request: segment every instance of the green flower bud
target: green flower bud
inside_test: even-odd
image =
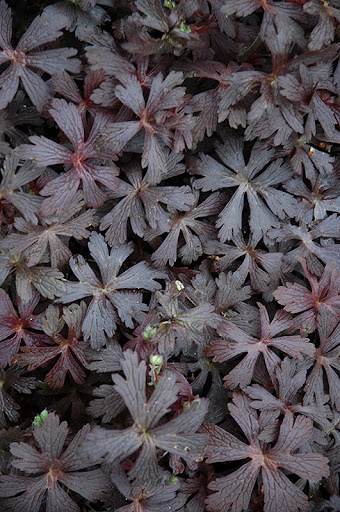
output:
[[[43,424],[43,420],[47,418],[48,416],[48,412],[45,408],[39,415],[35,416],[35,417],[32,424],[34,425],[32,426],[41,425]]]
[[[148,325],[142,335],[144,339],[148,341],[155,335],[156,331],[156,329],[152,327],[149,324],[149,327]]]
[[[175,283],[175,285],[178,291],[182,291],[184,288],[184,286],[182,282],[178,280],[176,280]]]
[[[161,355],[156,354],[154,355],[150,355],[150,363],[155,366],[157,367],[161,367],[163,363],[163,356]]]

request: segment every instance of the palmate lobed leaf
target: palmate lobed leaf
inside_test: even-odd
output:
[[[112,337],[116,330],[119,317],[130,328],[134,327],[133,318],[140,322],[143,318],[143,314],[149,308],[142,301],[142,294],[135,289],[143,289],[154,291],[162,287],[156,280],[165,277],[165,272],[154,269],[144,261],[140,262],[118,275],[122,264],[133,251],[133,244],[126,244],[115,247],[110,251],[102,235],[93,232],[89,240],[89,250],[99,268],[101,276],[101,282],[89,265],[81,255],[71,257],[70,266],[79,282],[67,281],[66,286],[66,292],[60,300],[65,304],[89,296],[93,297],[88,307],[82,328],[85,340],[90,340],[92,348],[98,349],[106,343],[106,336]]]
[[[15,51],[11,45],[12,30],[11,25],[11,11],[4,0],[0,2],[0,15],[1,31],[0,46],[2,50],[0,54],[1,63],[10,61],[10,66],[0,75],[0,108],[4,108],[13,98],[19,86],[19,78],[32,102],[40,111],[48,101],[52,98],[46,83],[31,67],[53,75],[64,70],[75,72],[80,72],[80,61],[74,57],[78,51],[73,48],[65,48],[41,50],[41,46],[56,40],[62,35],[62,29],[67,25],[67,18],[60,15],[52,17],[47,13],[37,16],[20,39]]]
[[[273,295],[279,304],[283,305],[285,310],[294,313],[300,313],[294,319],[294,326],[304,329],[308,332],[313,332],[317,326],[317,321],[323,311],[328,312],[334,326],[340,321],[340,274],[335,262],[327,263],[322,273],[320,280],[318,281],[316,275],[311,274],[308,270],[305,260],[300,259],[303,270],[310,284],[311,290],[297,283],[292,283],[288,282],[285,286],[279,286]]]
[[[111,486],[109,480],[100,469],[88,469],[92,466],[79,455],[79,446],[91,429],[88,424],[82,427],[65,450],[63,449],[69,430],[66,422],[60,423],[59,417],[55,413],[50,413],[42,420],[42,424],[34,424],[33,431],[34,446],[24,443],[11,443],[11,452],[14,457],[12,461],[12,466],[24,472],[27,476],[8,475],[0,477],[1,488],[0,496],[9,498],[3,503],[10,510],[19,510],[23,512],[38,512],[44,497],[47,493],[46,512],[53,512],[61,509],[79,512],[80,508],[66,492],[60,484],[71,490],[92,501],[103,499],[110,490]],[[25,492],[19,496],[15,495],[23,491]]]
[[[95,210],[91,209],[79,214],[84,204],[79,190],[75,195],[73,204],[67,211],[60,215],[47,218],[39,215],[39,224],[35,226],[21,218],[16,217],[14,222],[17,232],[7,236],[5,240],[0,241],[0,246],[9,250],[11,254],[16,254],[25,257],[28,267],[32,267],[38,265],[42,260],[46,263],[46,254],[48,254],[48,260],[53,268],[63,268],[73,254],[68,247],[68,242],[71,237],[81,240],[90,236],[90,231],[86,228],[97,225]]]
[[[229,360],[241,354],[246,353],[246,355],[239,364],[224,377],[225,385],[232,389],[239,385],[243,387],[250,384],[257,360],[261,352],[265,363],[266,367],[272,381],[274,382],[275,378],[275,370],[280,362],[279,356],[270,348],[271,346],[295,358],[302,360],[304,354],[311,356],[315,353],[315,346],[308,339],[296,335],[275,337],[280,333],[290,328],[292,324],[292,318],[290,314],[282,310],[277,311],[272,321],[270,323],[268,312],[263,304],[257,303],[260,310],[261,326],[261,335],[257,338],[250,335],[235,325],[231,321],[221,325],[219,329],[221,338],[214,340],[211,344],[204,352],[209,356],[213,356],[213,361],[221,362]]]
[[[217,462],[252,459],[228,476],[218,478],[209,484],[210,489],[217,492],[209,496],[206,501],[208,510],[212,512],[216,511],[227,512],[232,507],[233,512],[241,512],[248,507],[252,490],[260,471],[262,471],[264,502],[264,512],[281,512],[287,510],[294,512],[306,510],[307,504],[307,496],[296,486],[278,468],[285,469],[302,477],[314,480],[318,480],[329,475],[328,460],[320,454],[299,454],[293,453],[312,436],[312,421],[304,416],[299,416],[294,420],[292,413],[288,411],[284,416],[276,444],[272,448],[258,438],[260,425],[258,415],[249,407],[249,400],[242,393],[234,393],[233,402],[229,406],[230,414],[240,426],[249,441],[249,445],[244,443],[228,432],[216,425],[205,425],[204,429],[209,437],[207,449],[208,462]]]
[[[33,136],[29,138],[31,144],[24,144],[15,149],[16,154],[23,158],[32,160],[40,165],[66,164],[71,167],[66,173],[47,183],[41,191],[41,195],[51,197],[44,200],[41,212],[46,216],[54,214],[62,214],[66,205],[70,206],[81,183],[86,206],[97,208],[102,205],[107,198],[106,193],[98,186],[97,182],[104,184],[109,189],[115,189],[119,186],[116,177],[119,171],[115,164],[105,165],[93,163],[93,159],[105,160],[109,158],[117,159],[114,151],[97,151],[96,142],[100,132],[106,125],[111,116],[100,112],[96,113],[90,132],[85,141],[85,134],[84,121],[78,108],[72,103],[68,103],[63,99],[54,99],[49,112],[55,121],[72,144],[73,149],[50,140],[43,136]]]
[[[274,160],[276,152],[272,149],[253,148],[247,165],[243,155],[243,142],[241,138],[228,134],[223,144],[216,144],[216,151],[223,164],[208,155],[201,154],[195,165],[195,173],[204,176],[194,182],[194,187],[206,191],[224,188],[236,187],[236,191],[220,213],[216,225],[219,229],[219,237],[222,243],[238,235],[242,228],[242,218],[245,197],[247,197],[250,210],[249,226],[255,243],[267,235],[267,231],[274,226],[279,226],[279,220],[295,216],[296,200],[291,196],[277,187],[292,177],[293,172],[289,165],[281,159]]]
[[[195,199],[189,186],[176,187],[172,186],[152,186],[148,183],[147,176],[143,177],[140,165],[136,163],[132,163],[123,171],[129,182],[119,180],[119,188],[115,191],[110,192],[109,196],[113,198],[122,198],[120,202],[108,213],[101,219],[100,229],[104,230],[108,228],[105,237],[111,246],[126,242],[128,233],[128,219],[134,233],[142,238],[149,225],[153,229],[169,230],[169,221],[170,217],[168,211],[174,208],[184,211],[189,210]],[[167,172],[163,173],[165,178],[170,178],[184,172],[185,168],[180,162],[183,157],[172,152],[166,155],[166,162]]]
[[[116,97],[134,113],[140,120],[125,121],[110,124],[106,127],[99,144],[118,152],[122,150],[131,139],[142,129],[144,133],[144,144],[141,164],[143,168],[148,167],[146,178],[150,185],[157,185],[167,171],[165,146],[172,148],[174,143],[174,134],[169,121],[167,126],[165,121],[169,119],[174,127],[179,126],[181,119],[179,115],[181,104],[184,104],[185,88],[181,86],[183,79],[183,73],[172,71],[164,78],[161,72],[154,77],[151,85],[148,100],[144,99],[142,86],[134,75],[122,85],[118,85],[115,90]]]
[[[161,474],[161,469],[157,464],[156,447],[161,448],[184,459],[191,464],[202,456],[205,442],[205,435],[196,433],[202,423],[208,407],[208,399],[199,399],[190,405],[180,414],[161,426],[157,426],[161,419],[169,412],[171,407],[177,400],[180,388],[176,383],[176,376],[167,370],[161,375],[149,400],[146,397],[146,365],[144,361],[138,364],[138,358],[136,353],[126,349],[121,363],[126,379],[117,374],[112,375],[115,390],[121,395],[133,419],[133,425],[123,430],[107,430],[97,427],[87,437],[83,445],[83,452],[95,461],[100,457],[104,457],[106,462],[114,467],[125,458],[141,448],[141,451],[130,473],[131,477],[144,481]]]
[[[322,275],[323,267],[319,260],[325,264],[335,262],[339,267],[340,261],[339,251],[336,246],[331,242],[330,238],[338,239],[340,232],[340,217],[335,213],[319,222],[313,222],[307,225],[304,219],[300,222],[298,226],[286,223],[279,229],[273,229],[269,230],[268,234],[270,238],[274,238],[278,241],[295,239],[299,240],[299,245],[287,253],[286,261],[292,260],[291,266],[295,264],[295,258],[305,258],[308,271],[317,275]]]
[[[309,386],[305,386],[306,393],[302,402],[301,399],[301,391],[306,381],[306,370],[301,368],[304,366],[296,360],[292,360],[286,357],[276,369],[275,374],[275,396],[268,390],[258,384],[254,384],[244,389],[248,396],[253,400],[250,404],[253,408],[263,411],[285,414],[286,410],[296,414],[302,414],[311,419],[324,430],[331,430],[331,425],[329,419],[329,411],[325,405],[327,398],[320,393],[321,389],[320,384],[316,390],[317,385],[311,378],[307,379],[312,383],[311,392],[309,392]],[[318,398],[314,400],[313,392]],[[262,433],[262,439],[264,434]]]
[[[17,303],[19,315],[17,314],[11,301],[7,293],[2,289],[0,289],[0,338],[1,342],[0,347],[0,367],[4,367],[11,363],[14,355],[19,351],[21,341],[24,341],[26,346],[40,346],[45,342],[49,340],[49,336],[35,332],[42,330],[41,319],[43,313],[36,315],[33,313],[39,301],[40,297],[39,292],[34,292],[31,298],[27,303],[23,303],[19,296],[17,298]]]
[[[168,263],[173,266],[177,259],[177,252],[184,264],[189,264],[198,259],[203,253],[203,244],[215,235],[216,231],[213,225],[198,219],[205,217],[209,218],[220,211],[225,197],[219,192],[215,192],[198,205],[199,197],[197,193],[195,203],[182,216],[176,209],[171,216],[170,231],[163,242],[152,255],[152,260],[157,267],[162,268]],[[150,230],[145,237],[146,240],[151,240],[165,231],[160,226],[159,229]],[[184,244],[178,249],[180,236],[183,234]]]
[[[50,305],[47,311],[48,314],[52,308],[57,322],[66,322],[68,327],[68,335],[65,337],[58,333],[52,333],[44,326],[44,330],[49,333],[55,344],[53,345],[34,347],[24,347],[21,353],[16,355],[15,362],[19,366],[28,366],[28,370],[31,371],[42,366],[58,357],[52,368],[48,373],[45,378],[51,389],[59,389],[64,386],[67,373],[70,373],[74,381],[78,384],[84,384],[86,375],[84,369],[89,365],[84,352],[88,344],[81,339],[81,328],[86,312],[86,306],[84,302],[79,305],[74,303],[68,307],[64,307],[62,320],[59,319],[59,313],[57,308]]]
[[[260,249],[256,249],[257,244],[252,240],[252,236],[246,243],[241,231],[233,236],[232,241],[234,245],[224,243],[214,240],[208,241],[204,246],[205,252],[210,255],[218,256],[213,264],[213,271],[224,271],[231,267],[233,263],[241,258],[244,258],[242,263],[238,268],[242,275],[244,272],[249,273],[250,281],[253,290],[262,291],[276,289],[281,269],[283,254],[279,252],[266,252]]]
[[[64,276],[62,272],[55,268],[44,266],[29,267],[24,257],[21,258],[16,254],[11,255],[6,249],[0,250],[0,283],[2,284],[11,272],[15,269],[15,277],[17,293],[23,303],[29,302],[33,297],[36,289],[42,296],[51,299],[62,296],[66,289]]]

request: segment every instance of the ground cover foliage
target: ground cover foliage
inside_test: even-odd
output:
[[[340,0],[59,0],[0,2],[0,510],[20,512],[289,512],[339,511],[340,429],[340,289],[339,255],[340,83]]]

